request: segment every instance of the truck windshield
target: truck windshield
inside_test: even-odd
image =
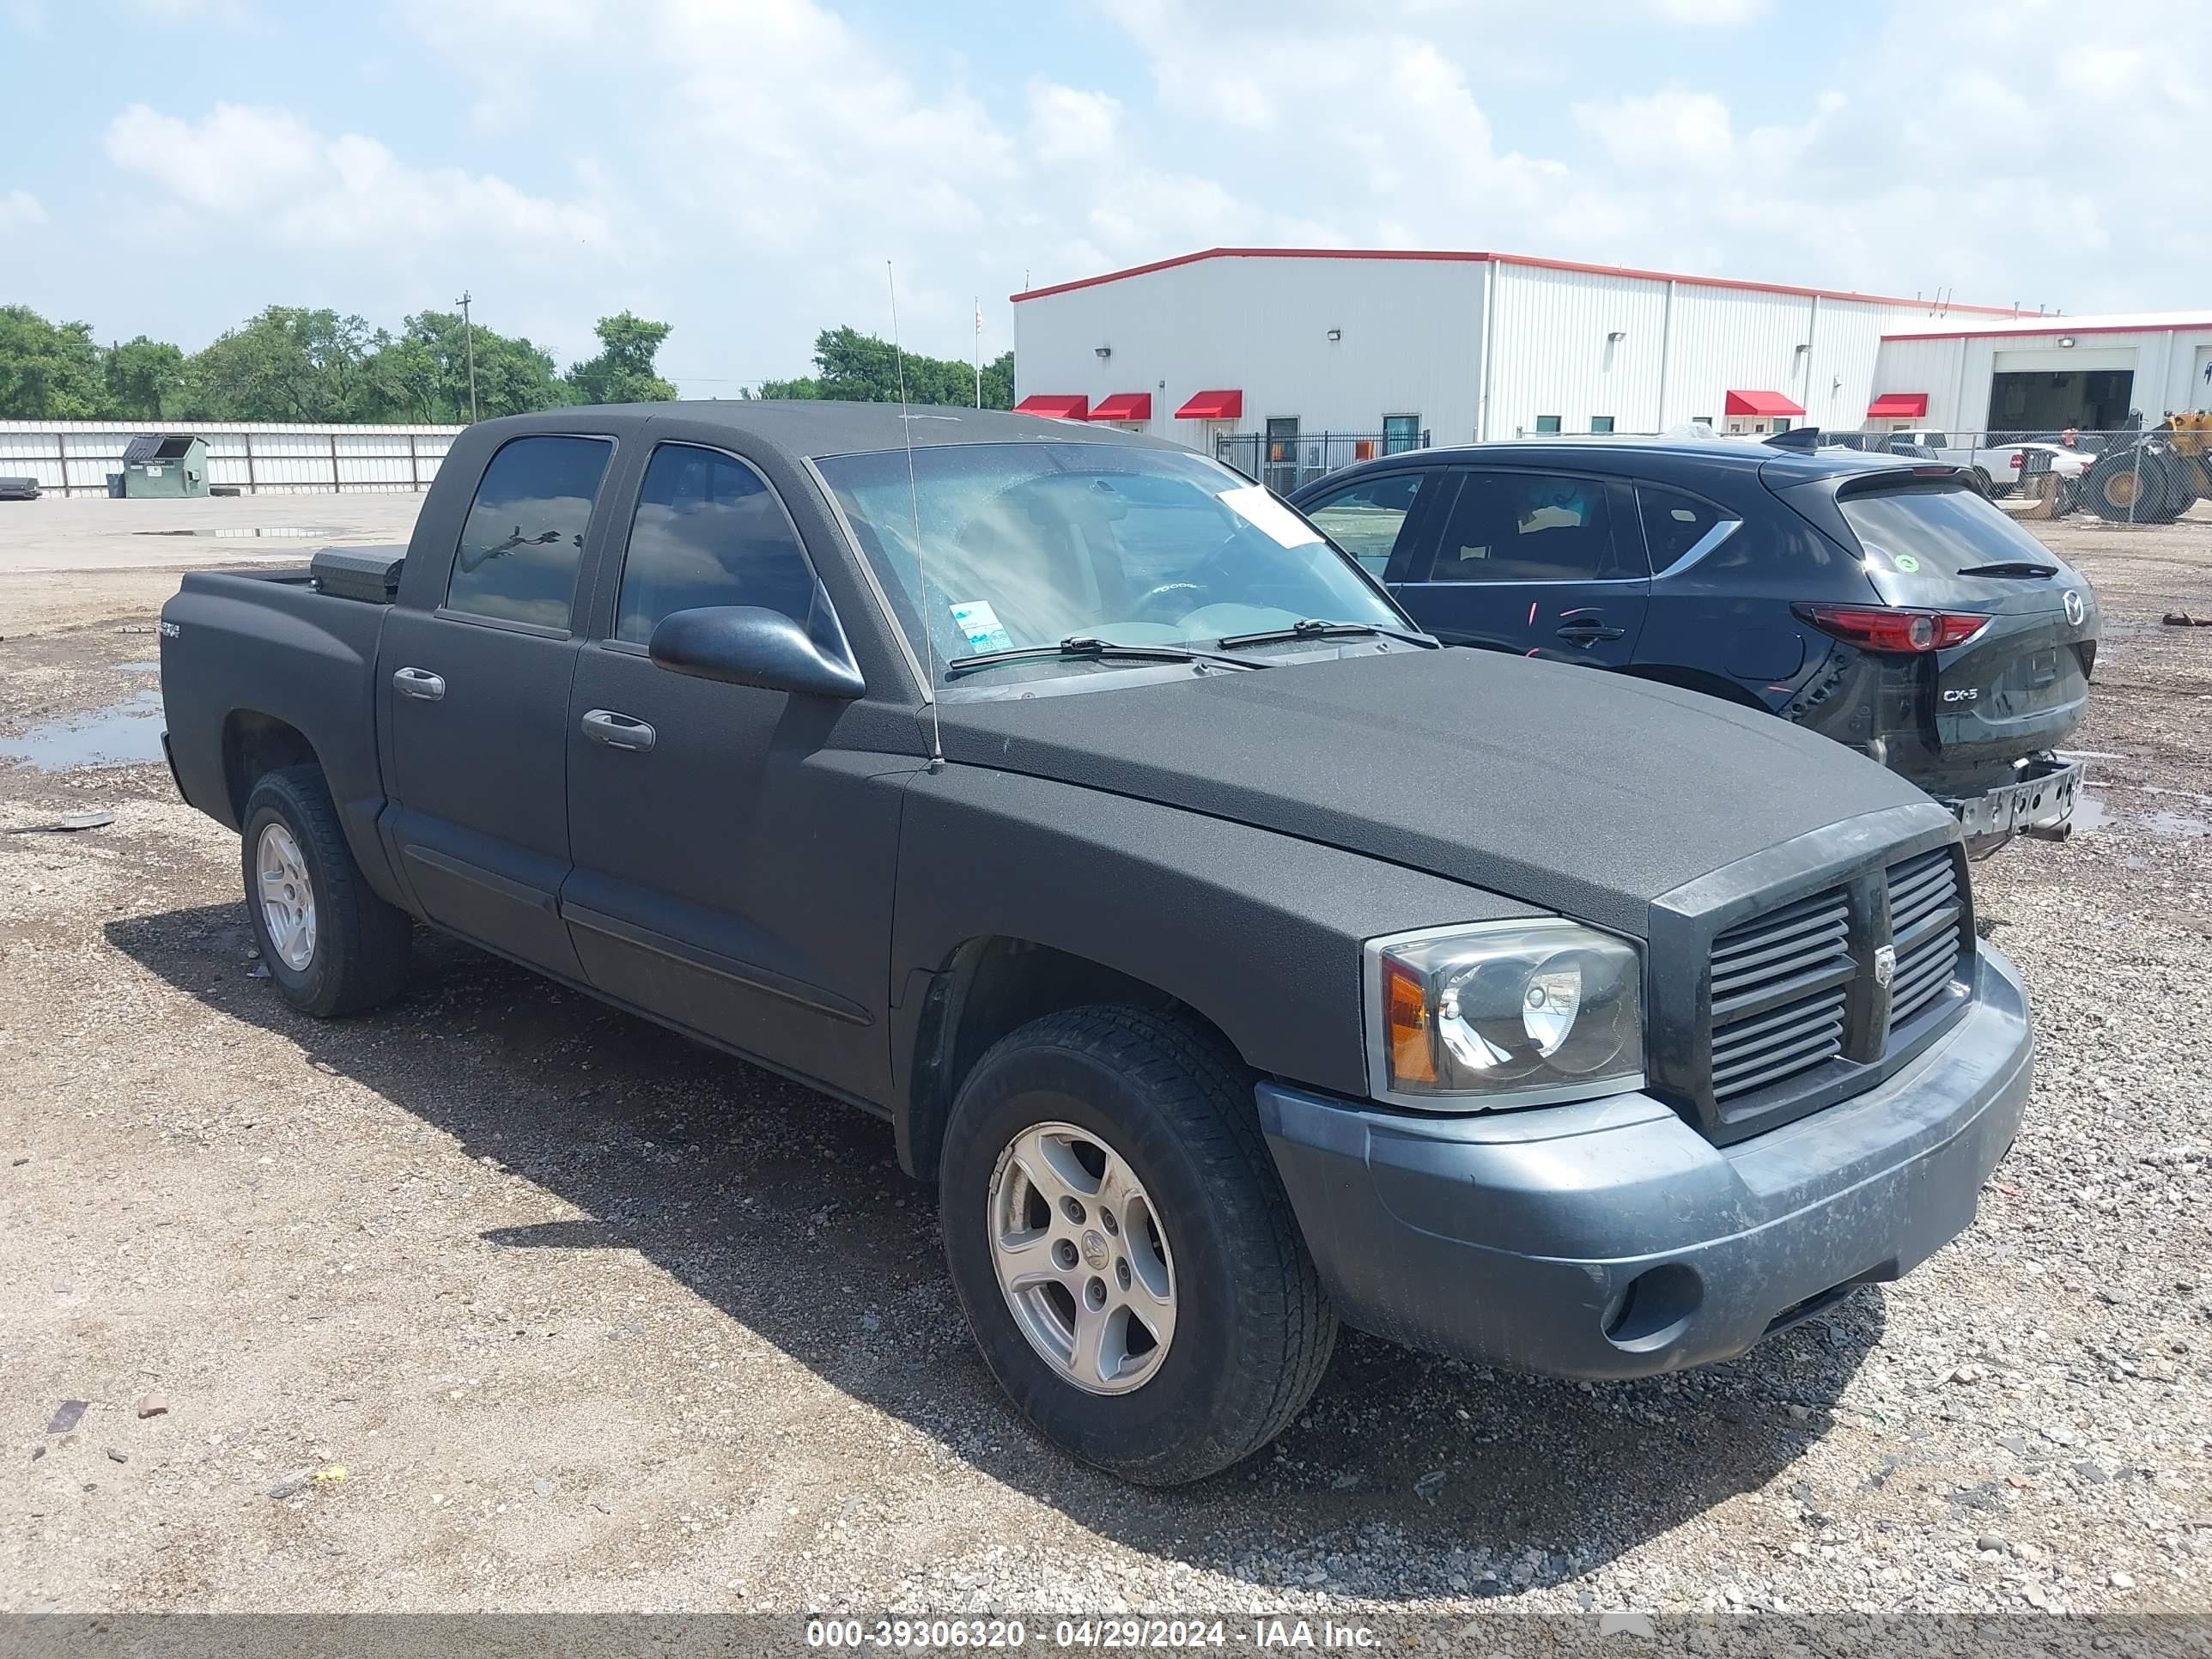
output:
[[[1272,630],[1315,618],[1401,631],[1412,626],[1355,566],[1267,492],[1210,461],[1185,453],[1086,443],[1016,443],[931,447],[830,457],[817,462],[883,582],[913,647],[944,685],[947,660],[1085,638],[1122,645],[1211,647],[1224,636]],[[1094,652],[1046,659],[1035,672],[1085,674],[1117,663]]]
[[[1906,574],[1918,568],[1948,576],[1975,568],[2028,562],[2057,570],[2057,563],[2042,544],[1973,488],[1960,483],[1914,483],[1845,489],[1838,498],[1838,507],[1869,556]]]

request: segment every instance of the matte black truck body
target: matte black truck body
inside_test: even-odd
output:
[[[458,440],[423,507],[392,604],[330,596],[305,573],[189,575],[161,617],[169,754],[185,799],[246,834],[258,927],[291,958],[273,821],[258,781],[320,775],[360,877],[382,902],[564,982],[889,1117],[907,1170],[957,1190],[969,1120],[1009,1106],[985,1084],[1057,1030],[1061,1059],[1142,1039],[1227,1098],[1259,1161],[1252,1176],[1324,1291],[1297,1365],[1311,1372],[1334,1318],[1443,1350],[1577,1376],[1626,1376],[1725,1357],[1860,1281],[1896,1276],[1965,1224],[2025,1101],[2030,1045],[2018,981],[1975,934],[1957,823],[1901,778],[1805,730],[1685,690],[1433,644],[1415,635],[1378,586],[1225,471],[1152,441],[975,411],[729,404],[585,410],[482,422]],[[1636,963],[1634,1067],[1587,1098],[1492,1109],[1461,1095],[1408,1107],[1400,1040],[1447,1042],[1443,1014],[1386,1015],[1376,993],[1398,939],[1567,926],[1575,948],[1612,940]],[[947,1208],[948,1251],[993,1367],[1054,1438],[1139,1479],[1185,1479],[1256,1444],[1221,1431],[1171,1467],[1089,1437],[1158,1396],[1133,1382],[1224,1357],[1201,1299],[1212,1235],[1162,1198],[1180,1177],[1140,1148],[1128,1160],[1153,1196],[1052,1245],[1113,1264],[1070,1293],[1066,1328],[1084,1341],[1083,1292],[1133,1282],[1117,1243],[1140,1207],[1182,1305],[1181,1334],[1075,1379],[1066,1424],[987,1326],[1043,1304],[1003,1275],[1004,1307],[961,1280],[965,1223]],[[1320,580],[1373,625],[1177,647],[1294,580]],[[1204,568],[1164,567],[1135,531],[1150,496],[1195,481],[1235,533]],[[1120,637],[1022,649],[1026,606],[1108,604],[1109,531],[1144,588]],[[776,629],[825,695],[706,677],[683,655]],[[925,502],[940,474],[1042,460],[975,507],[940,567]],[[655,592],[693,592],[701,524],[781,558],[726,558],[720,580],[755,604],[655,614]],[[1078,550],[1006,544],[986,519],[1072,501]],[[1286,567],[1232,601],[1228,592],[1243,538]],[[1570,1034],[1602,975],[1592,957],[1562,996]],[[983,578],[1027,560],[981,607],[943,586]],[[977,1165],[998,1204],[1021,1141]],[[1277,1427],[1309,1377],[1247,1413]],[[953,628],[994,647],[947,664]],[[672,547],[661,589],[641,560]]]

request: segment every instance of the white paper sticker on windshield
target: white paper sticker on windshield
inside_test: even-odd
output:
[[[1301,520],[1262,486],[1253,485],[1220,492],[1218,499],[1233,512],[1288,549],[1311,544],[1317,538]]]
[[[1012,637],[996,616],[993,605],[987,601],[952,603],[950,607],[952,617],[973,651],[981,652],[1007,649],[1012,647]]]

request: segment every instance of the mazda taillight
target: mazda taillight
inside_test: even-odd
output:
[[[1884,653],[1922,653],[1949,648],[1971,640],[1989,624],[1987,615],[1887,607],[1802,604],[1792,606],[1796,615],[1828,635],[1863,649]]]

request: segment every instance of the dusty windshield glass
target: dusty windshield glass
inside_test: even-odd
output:
[[[1313,617],[1401,629],[1409,625],[1349,562],[1265,490],[1194,454],[1097,444],[1018,443],[917,447],[898,450],[829,458],[818,463],[892,600],[917,656],[930,659],[940,685],[948,659],[1088,637],[1122,644],[1210,647],[1223,636],[1277,629]],[[1095,665],[1069,661],[1048,668],[1069,673],[1091,672]]]

